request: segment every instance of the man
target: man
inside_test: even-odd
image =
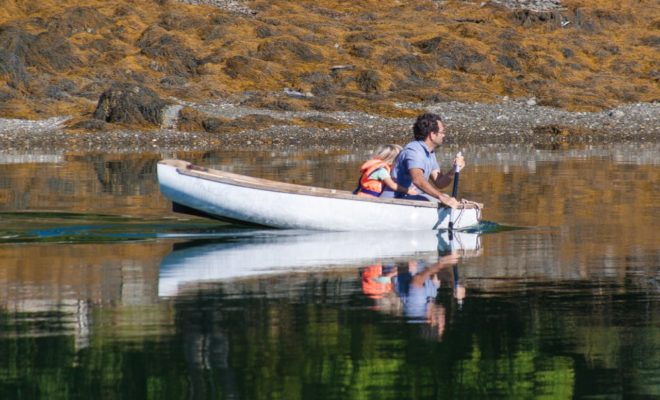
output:
[[[416,188],[421,194],[415,195],[409,195],[385,189],[381,197],[386,198],[399,198],[417,200],[438,201],[452,208],[456,208],[460,203],[454,198],[441,192],[440,189],[449,185],[453,179],[453,169],[445,174],[441,172],[435,156],[434,150],[442,144],[445,135],[441,117],[435,114],[427,113],[419,116],[413,127],[414,140],[406,145],[395,162],[391,172],[392,177],[400,186]],[[462,169],[465,164],[463,157],[459,155],[454,160],[454,165]]]
[[[423,320],[430,321],[433,315],[429,313],[433,309],[438,290],[440,287],[440,280],[438,275],[441,271],[458,263],[460,256],[454,253],[440,257],[434,264],[427,265],[421,260],[412,259],[408,261],[407,266],[399,270],[397,275],[392,278],[392,285],[396,294],[400,297],[404,313],[408,318],[416,319],[418,323]]]

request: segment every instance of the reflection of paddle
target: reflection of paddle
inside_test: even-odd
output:
[[[462,307],[465,295],[465,289],[459,282],[458,264],[455,264],[452,266],[453,278],[454,276],[453,295],[457,302],[460,311]]]

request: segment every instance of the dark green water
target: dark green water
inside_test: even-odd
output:
[[[486,203],[482,230],[450,238],[432,233],[322,233],[271,231],[182,218],[171,214],[155,183],[155,163],[160,155],[73,155],[43,163],[29,161],[0,164],[0,399],[66,398],[239,399],[613,398],[640,399],[660,397],[660,249],[657,230],[660,219],[660,170],[658,146],[640,148],[613,146],[559,150],[489,147],[464,149],[469,165],[460,178],[462,196]],[[348,150],[320,154],[307,152],[174,154],[201,164],[269,178],[330,187],[350,188],[364,150]]]

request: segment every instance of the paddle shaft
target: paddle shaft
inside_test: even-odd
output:
[[[455,171],[453,182],[452,194],[450,195],[455,198],[457,198],[456,197],[458,193],[458,188],[460,169],[457,164],[454,167],[454,173]],[[462,152],[459,151],[456,156],[458,157],[462,156]]]
[[[452,192],[451,196],[455,198],[457,198],[456,197],[458,193],[458,186],[460,174],[458,165],[455,168],[455,172],[453,182]],[[449,233],[451,238],[452,234],[451,232],[453,229],[453,222],[450,216],[450,221],[448,225]],[[462,154],[459,151],[458,155]]]
[[[460,172],[456,171],[454,175],[453,185],[452,192],[451,196],[455,198],[457,195],[458,191],[458,187]]]
[[[452,190],[452,197],[456,198],[458,191],[458,187],[460,174],[458,166],[456,166],[455,171]],[[453,289],[455,293],[457,292],[459,283],[458,266],[458,262],[452,266],[454,278],[454,287]],[[453,252],[453,222],[450,217],[450,221],[448,225],[449,229],[449,233],[450,247]],[[462,299],[457,299],[459,310],[462,305]],[[461,155],[460,151],[458,154]]]

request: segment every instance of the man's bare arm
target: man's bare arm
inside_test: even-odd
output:
[[[453,181],[453,177],[450,173],[446,173],[444,174],[437,170],[434,170],[430,176],[431,180],[435,186],[439,189],[446,187]]]
[[[432,184],[425,178],[422,170],[417,168],[413,168],[409,170],[414,185],[425,193],[436,198],[446,205],[452,208],[456,208],[459,204],[457,200],[452,197],[447,195],[443,193]]]
[[[442,174],[437,170],[432,171],[430,178],[434,185],[441,189],[449,185],[453,180],[454,176],[453,172],[455,167],[459,167],[459,171],[465,167],[465,161],[461,151],[454,157],[451,170],[446,173]]]

